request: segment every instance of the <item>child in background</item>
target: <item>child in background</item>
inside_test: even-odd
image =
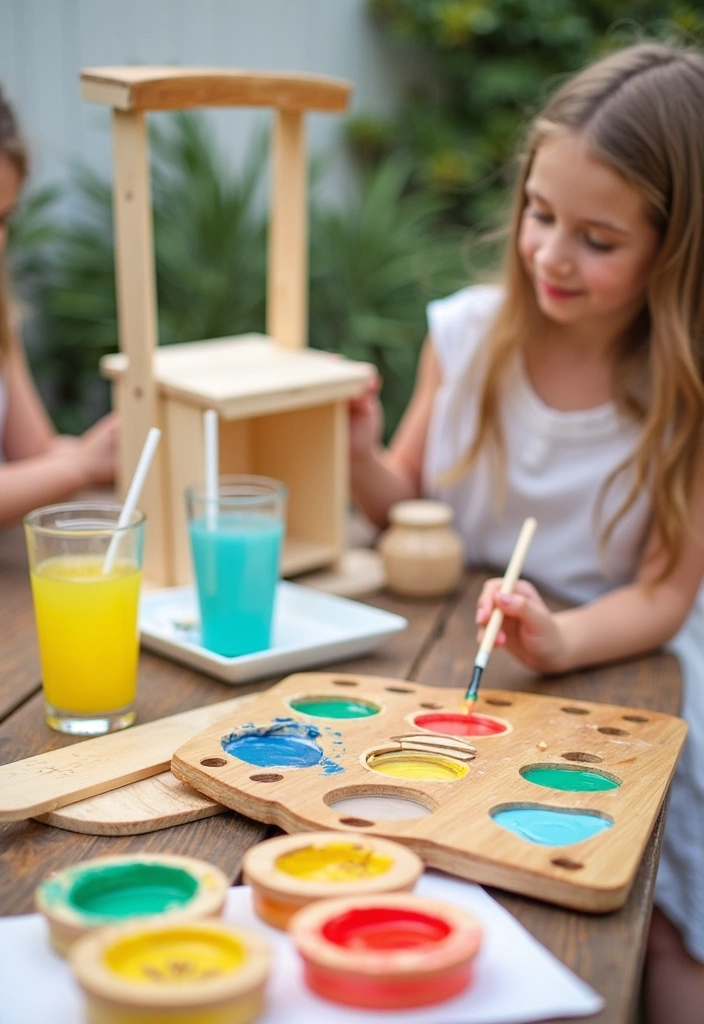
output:
[[[525,516],[536,516],[539,529],[524,565],[525,576],[511,596],[498,594],[499,578],[487,583],[477,605],[479,632],[497,605],[506,615],[499,641],[535,672],[550,674],[640,654],[668,642],[681,660],[684,714],[690,733],[672,786],[648,951],[645,989],[649,1024],[700,1024],[704,1018],[704,599],[699,589],[704,575],[704,158],[704,54],[693,49],[645,42],[605,57],[562,86],[534,122],[523,157],[510,227],[503,286],[472,286],[429,306],[429,331],[410,405],[388,450],[380,446],[381,412],[373,388],[350,408],[352,489],[358,506],[382,527],[393,501],[425,495],[451,503],[470,564],[505,567]],[[577,606],[552,615],[538,593],[541,586]]]
[[[20,135],[13,111],[0,92],[0,527],[17,520],[35,507],[65,499],[80,489],[113,481],[116,466],[117,422],[114,415],[107,415],[80,437],[57,436],[32,381],[19,340],[16,335],[12,304],[7,285],[3,258],[7,234],[7,223],[16,205],[28,168],[27,149]]]

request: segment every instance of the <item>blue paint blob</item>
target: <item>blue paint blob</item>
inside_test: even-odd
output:
[[[535,806],[498,809],[491,812],[491,817],[499,826],[532,843],[549,846],[566,846],[584,841],[612,827],[613,821],[596,813],[568,811],[545,807]]]
[[[267,726],[247,725],[240,731],[222,738],[221,745],[225,752],[247,763],[258,767],[301,768],[319,765],[327,775],[345,770],[339,764],[324,755],[321,746],[316,741],[321,732],[316,726],[284,718],[277,718]]]

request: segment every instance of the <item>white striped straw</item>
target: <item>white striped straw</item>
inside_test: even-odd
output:
[[[110,542],[102,568],[102,573],[107,574],[111,572],[114,564],[121,535],[119,531],[128,525],[135,509],[162,432],[157,428],[150,428],[118,519],[117,529]]]
[[[218,447],[218,413],[213,409],[204,411],[204,446],[206,521],[208,530],[215,530],[217,523],[218,501],[219,452]]]

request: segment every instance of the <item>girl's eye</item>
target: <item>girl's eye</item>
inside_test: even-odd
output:
[[[542,223],[550,223],[553,219],[551,214],[534,208],[529,207],[527,212],[530,217]]]
[[[600,252],[611,252],[614,248],[613,243],[600,240],[588,235],[584,235],[584,240],[589,247]]]

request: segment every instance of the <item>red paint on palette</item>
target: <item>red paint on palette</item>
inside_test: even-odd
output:
[[[470,736],[490,736],[499,735],[507,731],[508,727],[505,722],[484,715],[478,714],[442,713],[443,712],[419,715],[414,720],[414,724],[419,727],[437,733],[445,735]]]

